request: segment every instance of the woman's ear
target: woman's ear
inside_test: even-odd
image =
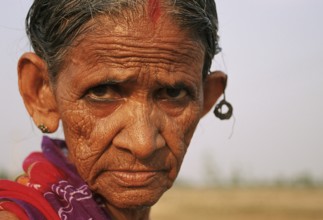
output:
[[[25,53],[20,59],[18,63],[18,78],[19,90],[24,102],[26,108],[29,114],[33,119],[34,123],[38,126],[41,125],[46,126],[49,132],[53,132],[57,130],[59,122],[59,116],[56,102],[54,94],[50,85],[47,67],[46,63],[39,57],[34,53]]]
[[[221,95],[223,94],[226,87],[227,78],[226,74],[220,71],[215,71],[208,75],[207,76],[205,80],[204,78],[203,92],[204,90],[204,102],[203,109],[201,117],[202,117],[209,112],[216,102]]]

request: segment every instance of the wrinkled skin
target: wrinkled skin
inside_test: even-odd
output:
[[[69,150],[69,159],[76,166],[79,173],[93,191],[106,198],[108,211],[117,219],[148,219],[149,209],[173,183],[180,169],[186,151],[198,122],[214,103],[223,90],[223,87],[216,87],[218,81],[214,78],[202,80],[202,72],[204,57],[204,48],[200,42],[192,38],[184,31],[180,29],[167,17],[162,18],[155,24],[145,21],[114,24],[105,17],[92,20],[94,29],[79,39],[67,55],[64,66],[55,85],[45,84],[48,80],[46,65],[34,54],[25,54],[20,60],[18,69],[20,90],[25,102],[26,107],[36,124],[44,122],[52,132],[57,128],[59,119],[63,124],[65,137]]]
[[[108,198],[109,202],[121,208],[146,206],[150,206],[158,200],[164,191],[171,186],[177,175],[187,148],[202,111],[202,73],[204,50],[201,44],[190,39],[167,19],[152,31],[147,31],[147,26],[136,23],[127,26],[117,25],[107,22],[101,22],[106,25],[100,27],[99,34],[91,34],[81,41],[79,45],[71,51],[65,70],[60,75],[56,89],[56,98],[63,125],[71,159],[81,175],[89,184],[91,189]]]

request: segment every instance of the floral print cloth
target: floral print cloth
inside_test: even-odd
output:
[[[35,152],[30,154],[23,163],[23,167],[25,174],[17,178],[16,182],[5,180],[0,180],[0,210],[6,210],[15,214],[18,218],[23,220],[27,219],[36,220],[48,219],[53,220],[59,219],[68,220],[74,219],[81,220],[110,220],[110,218],[97,198],[90,190],[88,186],[77,173],[76,169],[72,164],[68,162],[66,157],[63,152],[67,150],[66,145],[64,141],[51,139],[48,137],[43,137],[42,146],[42,152]]]

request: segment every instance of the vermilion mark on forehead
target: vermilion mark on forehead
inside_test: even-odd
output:
[[[156,23],[161,14],[160,1],[158,0],[149,0],[148,3],[148,12],[149,16],[153,23]]]

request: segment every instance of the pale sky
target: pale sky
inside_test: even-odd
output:
[[[234,105],[235,120],[221,121],[210,114],[203,119],[192,141],[179,178],[200,183],[204,177],[203,168],[207,166],[223,177],[229,177],[232,172],[238,171],[248,178],[258,179],[295,176],[306,172],[323,181],[323,42],[323,0],[218,0],[217,3],[220,25],[221,46],[223,51],[216,59],[213,69],[221,68],[226,71],[229,77],[226,99]],[[0,122],[0,167],[13,173],[19,173],[23,158],[32,151],[40,149],[41,134],[33,125],[22,103],[17,86],[16,62],[22,53],[30,50],[24,31],[24,19],[32,0],[4,0],[0,12],[0,62],[2,67],[0,84],[1,88],[0,97],[1,107]],[[62,136],[61,130],[53,136]]]

